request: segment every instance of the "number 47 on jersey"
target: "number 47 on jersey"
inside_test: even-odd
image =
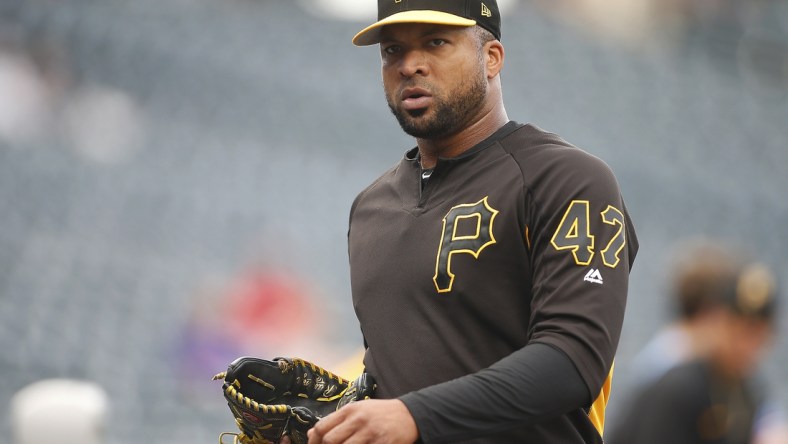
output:
[[[589,201],[583,200],[573,200],[568,207],[551,240],[551,244],[558,250],[569,250],[572,254],[577,265],[585,266],[590,264],[595,254],[595,237],[591,232],[591,218]],[[625,246],[624,223],[624,216],[621,211],[609,204],[606,209],[599,214],[603,223],[614,226],[616,230],[612,238],[600,252],[604,264],[609,267],[614,268],[620,263],[620,252]]]

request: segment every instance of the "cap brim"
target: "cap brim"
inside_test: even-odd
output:
[[[412,10],[394,14],[367,27],[355,35],[352,41],[355,46],[366,46],[376,44],[380,42],[380,35],[382,27],[392,24],[405,23],[424,23],[468,27],[476,24],[475,20],[465,18],[444,12],[429,10]]]

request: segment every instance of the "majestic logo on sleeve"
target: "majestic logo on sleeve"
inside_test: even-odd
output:
[[[496,242],[493,233],[493,223],[498,211],[489,206],[486,197],[476,203],[458,205],[452,208],[443,219],[443,229],[436,264],[436,271],[433,279],[438,293],[445,293],[451,291],[455,277],[451,270],[451,261],[454,254],[471,254],[476,260],[483,249]]]
[[[600,270],[595,268],[591,268],[584,277],[584,281],[599,284],[603,284],[603,279]]]

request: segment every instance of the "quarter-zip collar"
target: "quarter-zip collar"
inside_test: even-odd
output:
[[[405,164],[409,165],[409,172],[407,175],[414,181],[413,185],[418,190],[417,204],[416,208],[420,209],[424,208],[430,196],[441,183],[446,172],[454,166],[473,158],[478,154],[494,144],[514,131],[522,125],[514,121],[509,121],[484,140],[464,152],[458,156],[449,158],[439,157],[435,166],[432,170],[429,180],[425,181],[422,178],[422,169],[420,163],[420,154],[417,146],[407,151],[404,158]]]

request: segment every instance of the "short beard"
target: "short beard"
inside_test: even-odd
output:
[[[479,74],[461,83],[456,92],[452,92],[445,100],[439,100],[437,95],[432,97],[434,102],[432,111],[432,116],[424,120],[420,119],[427,110],[422,109],[411,111],[407,111],[397,107],[389,97],[387,97],[388,106],[398,121],[404,132],[416,138],[427,139],[433,139],[448,136],[458,131],[469,121],[471,117],[484,103],[487,93],[484,73],[482,69]]]

